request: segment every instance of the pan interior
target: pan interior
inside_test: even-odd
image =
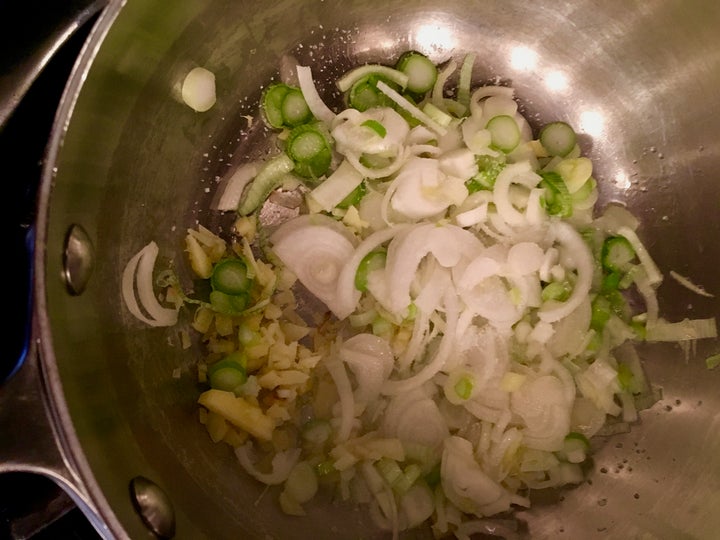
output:
[[[262,87],[275,79],[290,58],[312,67],[321,94],[329,104],[340,104],[333,83],[348,67],[364,62],[391,63],[403,50],[418,49],[439,63],[476,52],[475,84],[498,82],[511,85],[534,128],[550,120],[564,120],[579,129],[583,151],[593,159],[603,203],[621,201],[642,220],[640,232],[662,270],[675,270],[720,296],[720,190],[716,179],[720,166],[720,35],[720,5],[707,4],[701,9],[668,0],[629,6],[591,1],[417,2],[338,2],[282,0],[274,3],[209,0],[171,9],[161,2],[129,2],[122,8],[89,67],[56,162],[57,172],[49,201],[47,231],[39,231],[46,245],[47,315],[53,337],[45,339],[44,361],[56,364],[61,389],[83,457],[85,479],[103,491],[100,512],[117,517],[116,534],[139,538],[143,529],[128,497],[129,479],[141,474],[162,485],[174,503],[180,538],[381,538],[362,511],[329,503],[308,506],[306,519],[290,518],[279,513],[275,494],[244,475],[229,447],[213,444],[197,420],[196,398],[201,390],[192,366],[201,354],[198,344],[183,350],[177,329],[151,329],[134,320],[121,305],[120,278],[126,261],[151,239],[161,247],[158,265],[173,264],[181,274],[187,271],[183,254],[185,230],[198,224],[227,233],[233,218],[210,210],[218,183],[237,164],[263,156],[274,146],[256,111]],[[641,352],[650,380],[663,388],[663,400],[641,415],[641,423],[601,444],[590,481],[561,494],[547,494],[517,516],[521,537],[614,538],[649,537],[706,538],[720,528],[720,429],[720,371],[707,371],[702,358],[718,350],[718,344],[701,342],[688,353],[673,345],[643,346]],[[59,277],[63,236],[72,223],[80,223],[94,241],[96,267],[86,292],[78,297],[68,296]],[[188,70],[198,64],[216,73],[218,102],[208,113],[196,113],[175,99],[176,86]],[[667,278],[660,290],[661,311],[669,320],[720,314],[719,298],[700,298]],[[432,538],[428,530],[408,532],[407,538]]]

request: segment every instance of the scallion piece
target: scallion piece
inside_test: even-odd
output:
[[[272,128],[281,129],[284,125],[284,121],[282,111],[283,100],[290,90],[290,87],[281,83],[268,86],[263,94],[262,103],[262,110],[266,121]]]
[[[309,179],[317,179],[327,172],[331,164],[332,154],[328,137],[318,124],[304,124],[292,129],[286,143],[286,152],[295,164],[294,169],[297,174]]]
[[[547,284],[542,290],[541,295],[541,299],[544,301],[553,300],[563,302],[569,298],[572,292],[572,287],[570,283],[566,281],[560,282],[555,281]]]
[[[385,250],[376,250],[371,252],[363,258],[358,266],[355,278],[355,287],[362,292],[367,292],[368,276],[372,271],[383,268],[385,265],[387,255]]]
[[[399,58],[396,64],[396,69],[406,74],[408,78],[406,89],[416,95],[422,95],[433,89],[438,73],[437,68],[429,58],[420,52],[414,51],[408,51]]]
[[[246,292],[250,288],[252,281],[248,278],[247,267],[245,263],[240,259],[236,258],[221,260],[213,268],[213,272],[210,279],[213,290],[221,291],[229,295],[235,295]]]
[[[603,276],[601,288],[601,292],[604,294],[609,293],[616,291],[620,288],[620,284],[623,278],[623,273],[615,271],[611,271],[611,272]]]
[[[338,208],[345,209],[358,204],[367,193],[367,188],[365,182],[362,182],[349,194],[339,203],[337,205]]]
[[[382,81],[389,85],[394,86],[392,82],[378,74],[372,73],[362,78],[353,84],[349,91],[347,98],[348,104],[352,107],[362,112],[372,108],[390,105],[391,101],[377,87],[378,81]]]
[[[233,391],[246,382],[247,378],[246,368],[247,362],[245,355],[241,352],[235,351],[218,362],[208,367],[208,378],[212,388],[225,391]]]
[[[551,156],[558,156],[563,157],[567,156],[574,147],[576,143],[576,135],[571,126],[564,122],[557,121],[550,123],[543,127],[540,133],[539,139],[542,145]]]
[[[630,268],[636,258],[635,252],[629,241],[624,236],[611,236],[606,239],[602,247],[601,260],[603,267],[612,272],[627,272]]]
[[[234,315],[239,314],[247,308],[249,303],[249,295],[245,292],[234,295],[230,295],[219,290],[215,290],[210,293],[210,302],[212,309],[223,314]]]
[[[539,185],[546,190],[542,198],[542,202],[548,214],[558,216],[563,218],[570,217],[573,212],[571,197],[564,181],[560,175],[554,172],[540,172],[542,179]]]
[[[284,125],[290,127],[294,127],[307,122],[312,118],[312,114],[300,90],[296,88],[291,88],[285,96],[282,102],[281,110]]]
[[[454,387],[454,390],[458,397],[464,400],[469,399],[472,393],[473,387],[473,380],[468,376],[462,376],[457,382]]]
[[[611,316],[611,308],[610,301],[604,296],[599,295],[592,301],[591,308],[591,318],[590,327],[597,332],[601,332]]]
[[[295,164],[291,158],[285,154],[281,154],[266,163],[246,190],[243,195],[238,209],[238,213],[243,216],[247,216],[256,210],[263,203],[270,193],[280,185],[284,176],[292,170]]]
[[[363,122],[361,126],[367,127],[374,131],[378,135],[383,138],[387,135],[387,131],[385,127],[379,122],[373,119],[370,119]]]
[[[482,190],[492,190],[498,175],[506,165],[504,156],[500,159],[490,156],[476,156],[476,162],[478,166],[478,174],[465,182],[467,188],[470,194]]]
[[[571,463],[580,463],[584,461],[590,448],[590,444],[587,438],[583,434],[575,432],[570,432],[565,438],[563,444],[563,448],[560,453],[560,457]]]
[[[719,365],[720,365],[720,354],[715,354],[706,358],[705,362],[706,362],[707,369],[713,369]]]
[[[520,141],[520,131],[515,119],[507,115],[500,115],[492,118],[487,122],[486,129],[491,133],[491,147],[495,149],[500,150],[505,153],[509,153],[516,148]]]
[[[618,369],[617,378],[620,385],[624,390],[629,391],[633,388],[634,379],[634,375],[632,371],[628,365],[624,363],[618,363]]]

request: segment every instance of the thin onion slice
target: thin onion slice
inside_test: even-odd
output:
[[[319,94],[313,80],[311,68],[307,66],[303,66],[297,65],[297,71],[298,81],[304,98],[312,114],[319,120],[327,124],[331,124],[335,117],[335,113],[324,103]]]
[[[127,264],[124,270],[122,280],[122,294],[128,309],[135,317],[151,326],[171,326],[177,323],[178,317],[178,310],[163,307],[156,298],[153,287],[153,271],[159,248],[155,242],[151,241],[138,252]],[[149,316],[149,318],[142,313],[141,306]],[[137,299],[135,293],[135,288],[137,288]]]

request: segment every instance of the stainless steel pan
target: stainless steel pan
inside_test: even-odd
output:
[[[400,51],[417,48],[439,61],[477,51],[476,81],[498,78],[512,84],[534,123],[561,118],[580,128],[583,148],[594,159],[603,202],[621,200],[642,219],[641,233],[662,269],[686,275],[717,296],[701,298],[669,279],[660,288],[661,311],[669,318],[720,316],[720,4],[706,1],[654,0],[645,2],[448,0],[441,2],[282,0],[273,3],[226,0],[172,2],[130,0],[111,3],[94,29],[67,88],[48,150],[36,227],[34,339],[32,352],[23,369],[0,391],[0,470],[33,470],[53,477],[74,495],[107,538],[149,538],[151,529],[180,538],[381,538],[361,511],[327,504],[312,508],[305,519],[282,517],[272,497],[240,470],[230,450],[213,444],[197,421],[195,401],[199,391],[191,367],[200,351],[180,349],[172,330],[146,328],[131,318],[122,306],[119,281],[123,265],[137,249],[154,238],[164,257],[180,262],[184,230],[199,221],[210,227],[222,226],[222,218],[208,210],[216,177],[249,153],[260,152],[263,136],[258,124],[250,131],[242,115],[254,113],[261,86],[277,74],[283,55],[294,54],[300,61],[326,66],[323,94],[331,101],[331,81],[352,63],[393,59]],[[602,538],[713,539],[720,529],[720,370],[708,371],[702,358],[718,351],[718,342],[700,342],[687,354],[675,345],[642,346],[641,351],[650,380],[663,388],[663,397],[629,433],[610,438],[595,455],[595,469],[588,482],[517,514],[522,538]],[[173,87],[193,65],[203,65],[217,74],[218,102],[208,113],[198,114],[173,99]],[[407,537],[430,538],[428,530]]]

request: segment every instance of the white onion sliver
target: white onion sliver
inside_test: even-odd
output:
[[[136,253],[127,263],[123,272],[122,279],[122,293],[126,305],[131,314],[141,321],[149,325],[154,326],[159,325],[156,321],[145,316],[139,307],[135,293],[135,277],[139,261],[144,254],[148,246],[146,246]]]
[[[359,244],[341,271],[337,284],[336,295],[338,306],[342,306],[342,310],[338,307],[338,312],[336,316],[341,319],[345,318],[353,312],[360,298],[360,293],[355,287],[355,278],[358,267],[363,258],[374,249],[403,231],[407,230],[412,226],[401,224],[377,231],[369,236]]]
[[[383,386],[382,391],[384,394],[391,395],[409,391],[418,387],[430,379],[441,370],[451,354],[453,350],[457,324],[459,313],[455,294],[449,293],[445,295],[446,321],[446,326],[437,352],[429,364],[424,367],[418,372],[409,378],[401,380],[388,380]]]
[[[336,360],[325,362],[325,365],[336,387],[338,393],[341,412],[340,423],[340,427],[336,436],[336,442],[339,443],[346,441],[350,436],[352,428],[354,415],[355,402],[350,381],[344,366],[342,363]]]
[[[589,294],[592,282],[594,266],[594,260],[589,248],[580,235],[571,225],[563,222],[554,222],[550,227],[550,232],[557,240],[561,242],[572,255],[575,262],[575,267],[578,276],[570,296],[566,301],[561,303],[557,306],[546,310],[540,309],[539,316],[541,320],[547,322],[555,322],[567,316],[575,310]]]
[[[329,125],[335,117],[335,113],[327,106],[321,98],[313,81],[311,68],[307,66],[303,66],[297,65],[297,71],[298,81],[304,98],[310,110],[315,117],[321,121]]]
[[[443,135],[447,134],[447,129],[436,122],[429,116],[410,102],[400,94],[382,81],[378,81],[377,88],[385,94],[392,100],[416,118],[422,122],[438,134]]]
[[[155,242],[151,241],[138,252],[128,263],[123,273],[122,286],[123,297],[130,312],[138,319],[152,326],[171,326],[177,323],[178,317],[178,309],[164,308],[158,301],[153,290],[153,271],[159,249]],[[140,306],[147,312],[149,318],[142,313]],[[139,299],[139,306],[135,297],[135,285],[137,289],[137,299]]]
[[[279,452],[273,457],[272,464],[272,472],[268,473],[263,473],[256,468],[251,456],[252,448],[252,443],[246,443],[245,445],[235,449],[235,453],[240,463],[247,472],[256,479],[261,482],[268,485],[278,485],[285,481],[299,459],[301,453],[301,449],[297,448]]]
[[[643,244],[635,232],[635,231],[626,226],[622,226],[617,229],[618,234],[626,238],[631,245],[644,268],[647,274],[650,285],[654,286],[662,282],[663,278],[661,273]]]
[[[227,181],[221,196],[215,207],[218,211],[236,211],[239,205],[244,189],[254,178],[257,174],[260,168],[258,163],[253,162],[241,165],[231,176]]]

